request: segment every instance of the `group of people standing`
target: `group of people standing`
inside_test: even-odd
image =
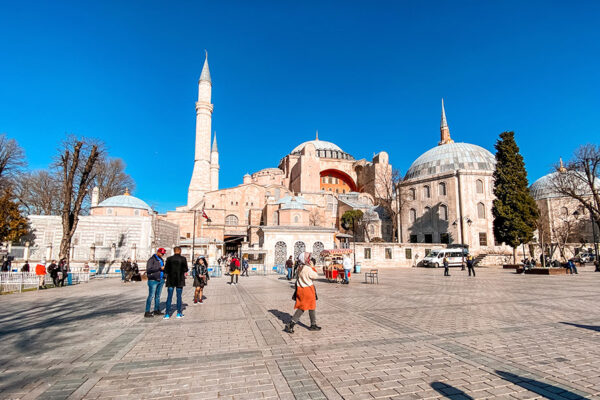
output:
[[[239,276],[249,276],[249,264],[246,258],[240,258],[234,254],[227,255],[229,256],[219,258],[218,263],[220,267],[228,267],[228,273],[231,279],[229,285],[237,285],[239,282]]]
[[[465,258],[465,262],[462,266],[461,270],[465,270],[465,263],[468,270],[468,276],[472,276],[474,277],[476,276],[474,268],[475,261],[473,256],[471,254],[467,254]],[[444,272],[444,276],[450,276],[449,269],[449,260],[447,256],[444,256],[443,260]]]
[[[120,268],[121,272],[121,275],[123,283],[126,283],[134,281],[141,281],[141,276],[139,270],[138,264],[134,261],[132,263],[131,257],[126,260],[122,260]]]
[[[162,316],[166,320],[171,319],[172,313],[171,309],[174,292],[176,296],[176,313],[175,317],[179,319],[184,317],[183,312],[183,307],[182,296],[185,285],[186,274],[189,270],[186,258],[182,256],[180,246],[173,249],[174,254],[168,258],[164,259],[166,252],[165,248],[159,248],[156,253],[148,261],[146,267],[146,272],[149,290],[146,302],[146,308],[144,316],[148,318],[156,316]],[[204,257],[199,257],[194,264],[192,268],[192,274],[194,278],[193,286],[195,287],[194,298],[194,304],[202,304],[204,299],[203,292],[203,288],[207,285],[209,277],[208,268],[208,264]],[[164,313],[160,309],[160,298],[163,286],[166,285],[168,294]],[[154,308],[152,312],[150,311],[154,300]]]

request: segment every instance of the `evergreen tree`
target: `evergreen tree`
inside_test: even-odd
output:
[[[516,264],[516,247],[532,240],[539,213],[536,203],[530,193],[524,162],[514,138],[514,132],[503,132],[495,145],[497,162],[494,174],[494,194],[496,198],[493,203],[492,213],[494,217],[493,229],[496,240],[510,245],[513,249],[513,259]]]
[[[28,234],[30,231],[28,219],[22,215],[18,205],[14,199],[10,190],[4,190],[0,195],[0,242],[8,241],[9,242],[13,242]]]

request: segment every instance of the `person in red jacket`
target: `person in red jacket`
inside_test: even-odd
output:
[[[45,281],[46,269],[45,265],[41,264],[37,264],[36,267],[35,271],[37,276],[38,276],[39,281],[39,285],[38,289],[46,289]]]

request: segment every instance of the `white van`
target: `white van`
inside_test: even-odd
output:
[[[466,254],[459,248],[452,249],[434,249],[424,258],[422,262],[424,267],[443,267],[443,261],[444,257],[448,257],[449,266],[461,266],[466,260]]]

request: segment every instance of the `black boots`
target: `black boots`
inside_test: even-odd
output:
[[[284,331],[291,334],[294,333],[294,329],[295,323],[292,321],[289,322],[289,323],[285,325]]]
[[[150,318],[154,316],[152,312],[145,312],[144,317],[146,318]]]
[[[309,330],[314,331],[320,331],[322,328],[318,326],[315,324],[316,325],[311,325],[309,328]]]

